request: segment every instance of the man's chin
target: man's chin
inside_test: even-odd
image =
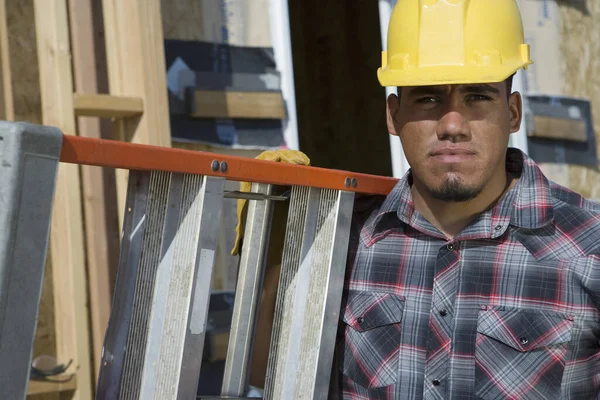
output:
[[[448,202],[457,202],[455,203],[467,202],[474,199],[481,193],[483,186],[478,186],[465,184],[463,180],[456,178],[450,178],[452,179],[447,179],[439,185],[434,187],[428,186],[427,189],[431,197],[437,200]]]

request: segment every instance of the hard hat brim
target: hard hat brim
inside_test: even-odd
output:
[[[398,69],[392,69],[388,67],[378,69],[377,74],[379,82],[382,86],[427,86],[457,84],[467,84],[490,83],[502,82],[522,68],[526,69],[530,63],[519,62],[510,64],[496,65],[488,67],[476,66],[422,66],[418,68]]]

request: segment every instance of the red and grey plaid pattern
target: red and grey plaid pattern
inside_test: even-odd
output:
[[[349,399],[593,399],[600,395],[600,206],[547,180],[532,160],[516,149],[508,149],[507,170],[520,176],[519,182],[494,208],[482,214],[450,242],[413,208],[408,173],[387,198],[371,197],[357,201],[351,237],[345,295],[342,309],[339,342],[336,352],[340,398]]]

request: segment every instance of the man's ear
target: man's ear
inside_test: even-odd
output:
[[[516,133],[520,128],[522,117],[523,110],[522,103],[522,98],[520,92],[513,92],[510,96],[508,100],[509,104],[510,126],[510,133]]]
[[[400,100],[396,94],[390,94],[387,99],[386,116],[387,125],[389,134],[396,136],[398,136],[394,122],[394,116],[396,115],[399,105]]]

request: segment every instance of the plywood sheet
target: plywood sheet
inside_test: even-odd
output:
[[[9,121],[14,120],[14,110],[12,94],[12,88],[10,64],[9,57],[10,57],[9,48],[6,13],[6,0],[0,0],[0,119]]]
[[[269,0],[254,0],[250,1],[228,0],[161,0],[161,8],[163,20],[165,38],[173,39],[203,41],[253,47],[271,47],[269,15]]]
[[[559,47],[555,44],[559,42],[560,30],[556,28],[560,23],[560,12],[555,0],[544,1],[534,0],[518,0],[523,20],[525,41],[530,45],[531,56],[534,62],[526,71],[527,81],[527,94],[561,95],[561,89],[560,60],[561,56]]]
[[[593,120],[597,146],[600,146],[600,73],[600,59],[598,55],[600,51],[600,2],[596,0],[588,0],[583,2],[585,6],[574,7],[570,2],[559,2],[561,22],[561,33],[560,37],[562,90],[565,95],[588,98],[591,102]],[[569,166],[568,176],[569,180],[568,187],[588,197],[600,200],[600,173],[597,168],[590,168],[575,166]]]
[[[10,48],[9,58],[12,75],[12,84],[15,120],[36,123],[41,123],[41,104],[39,84],[39,75],[37,59],[37,50],[35,30],[33,29],[34,23],[33,0],[6,0],[6,9],[9,50]]]

